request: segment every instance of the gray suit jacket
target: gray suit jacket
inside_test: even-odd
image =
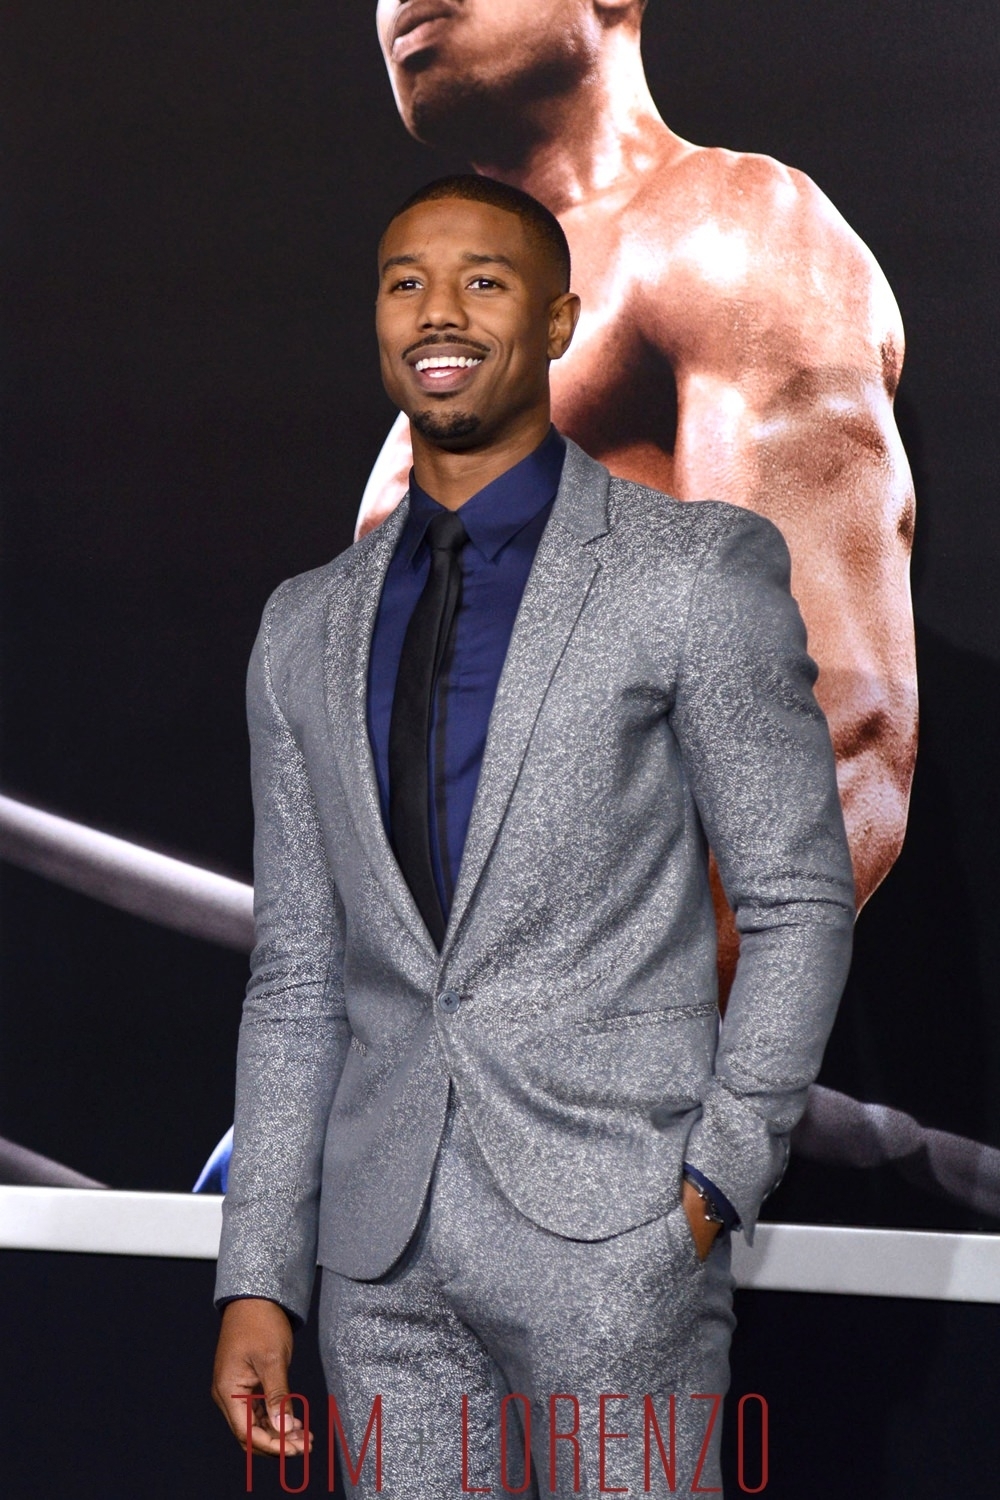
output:
[[[381,1275],[403,1249],[422,1208],[453,1083],[500,1189],[531,1220],[565,1237],[602,1239],[663,1214],[678,1202],[682,1160],[699,1167],[735,1204],[747,1233],[786,1162],[788,1138],[818,1067],[849,962],[854,890],[827,726],[811,692],[816,673],[789,585],[789,555],[778,530],[755,514],[717,502],[683,503],[615,478],[570,442],[557,498],[526,587],[499,686],[448,929],[440,954],[423,925],[384,833],[366,726],[367,653],[384,576],[405,519],[407,505],[329,565],[283,584],[269,602],[251,664],[248,689],[255,805],[256,944],[239,1045],[235,1137],[216,1295],[259,1294],[305,1315],[316,1261],[360,1279]],[[741,933],[740,964],[722,1030],[718,1029],[715,925],[707,869],[710,844]]]

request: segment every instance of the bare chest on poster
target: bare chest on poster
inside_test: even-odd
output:
[[[656,334],[643,315],[641,288],[647,257],[612,214],[568,224],[573,256],[573,288],[581,297],[582,313],[573,344],[562,360],[552,366],[553,419],[557,427],[617,474],[669,492],[673,490],[673,460],[678,412],[675,371]]]

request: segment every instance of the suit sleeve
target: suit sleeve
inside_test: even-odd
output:
[[[344,913],[330,877],[306,763],[277,697],[271,678],[271,624],[282,590],[270,602],[252,656],[248,676],[248,714],[255,823],[255,944],[238,1045],[234,1144],[225,1203],[216,1292],[217,1303],[240,1295],[271,1298],[300,1320],[307,1314],[315,1269],[322,1156],[327,1120],[350,1040],[343,995]]]
[[[827,724],[812,692],[817,669],[807,653],[805,628],[790,590],[790,557],[780,532],[761,516],[719,507],[726,520],[703,559],[693,590],[672,721],[691,788],[740,934],[740,957],[720,1037],[714,1071],[686,1149],[686,1159],[730,1199],[750,1240],[762,1200],[777,1183],[787,1162],[789,1135],[804,1109],[807,1090],[818,1071],[849,966],[854,914],[853,877]]]

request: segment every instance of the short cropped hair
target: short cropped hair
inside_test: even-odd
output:
[[[522,190],[486,176],[475,174],[455,174],[434,180],[408,197],[393,214],[390,223],[412,208],[425,202],[447,199],[460,199],[486,203],[517,216],[529,234],[547,255],[558,275],[562,292],[569,291],[571,267],[569,246],[564,232],[556,217],[539,201]]]

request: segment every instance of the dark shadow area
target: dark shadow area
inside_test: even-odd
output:
[[[12,1420],[35,1437],[9,1447],[0,1465],[3,1500],[179,1500],[224,1500],[247,1493],[245,1457],[210,1397],[211,1370],[219,1317],[211,1303],[214,1263],[51,1253],[3,1252],[5,1297],[0,1322],[0,1347],[18,1350],[19,1373],[13,1397]],[[299,1339],[293,1366],[294,1388],[316,1396],[322,1418],[324,1386],[313,1334],[308,1329]],[[265,1496],[282,1494],[276,1463],[254,1462],[253,1493]],[[319,1468],[314,1493],[326,1492],[325,1461]],[[290,1462],[287,1482],[300,1482]]]
[[[847,1494],[889,1500],[934,1500],[943,1495],[966,1495],[986,1500],[1000,1459],[1000,1432],[994,1414],[996,1340],[1000,1335],[1000,1308],[959,1304],[786,1293],[737,1293],[738,1332],[734,1346],[732,1391],[727,1410],[726,1495],[737,1495],[734,1405],[743,1392],[758,1391],[768,1399],[770,1423],[770,1478],[766,1500],[839,1500]],[[747,1462],[747,1481],[753,1485],[758,1471]]]

